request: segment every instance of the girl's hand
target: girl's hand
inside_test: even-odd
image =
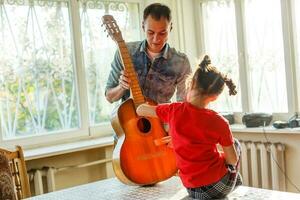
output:
[[[171,136],[169,136],[170,138],[170,140],[167,146],[170,148],[173,148],[173,144],[171,138]]]
[[[171,141],[171,136],[167,136],[159,139],[154,140],[155,145],[158,146],[167,144],[168,147],[173,148],[172,139]]]

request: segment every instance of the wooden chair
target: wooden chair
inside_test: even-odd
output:
[[[15,186],[14,185],[13,178],[7,157],[2,153],[0,153],[0,200],[16,200]]]
[[[8,160],[13,178],[13,180],[15,187],[16,195],[17,199],[21,199],[30,197],[31,195],[29,181],[26,166],[22,148],[20,146],[16,146],[16,151],[10,151],[3,149],[0,148],[0,153],[6,156]]]

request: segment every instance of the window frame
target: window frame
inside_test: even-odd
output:
[[[33,148],[41,146],[45,146],[59,143],[75,141],[92,138],[99,137],[103,137],[108,135],[112,135],[113,130],[109,122],[105,122],[98,124],[94,125],[90,125],[89,118],[88,95],[87,87],[85,65],[84,67],[83,49],[81,31],[80,9],[78,1],[68,0],[69,8],[70,31],[71,45],[73,57],[74,69],[74,80],[77,92],[78,105],[79,111],[79,128],[61,131],[49,132],[40,135],[36,135],[24,136],[16,138],[4,139],[2,134],[0,132],[0,143],[2,147],[7,148],[13,148],[17,144],[22,146],[25,148]],[[145,4],[145,0],[113,0],[110,2],[138,3],[139,13],[139,19],[142,20],[142,15],[141,11]],[[139,34],[142,36],[142,29]],[[99,27],[101,26],[101,22],[99,22]],[[109,0],[104,2],[109,2]],[[138,22],[141,24],[141,21]],[[0,127],[1,129],[1,122]]]

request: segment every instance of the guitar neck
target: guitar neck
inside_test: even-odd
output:
[[[131,81],[130,86],[132,98],[134,102],[135,105],[139,105],[143,103],[145,103],[145,99],[142,93],[136,73],[127,47],[123,39],[122,41],[118,41],[117,43],[119,50],[123,63],[123,65],[125,69],[128,74],[130,81]]]

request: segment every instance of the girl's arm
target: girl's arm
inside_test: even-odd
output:
[[[223,149],[226,162],[226,164],[229,164],[235,166],[237,164],[238,158],[234,145],[230,145],[232,146],[222,146],[222,150]]]
[[[155,106],[147,104],[142,104],[137,107],[136,111],[139,116],[154,117],[158,117],[156,113],[156,107],[158,106]],[[160,146],[160,145],[164,145],[168,143],[168,146],[172,148],[173,148],[173,146],[171,142],[171,136],[167,136],[162,138],[154,140],[155,145]]]
[[[138,115],[142,116],[153,117],[158,117],[156,113],[156,108],[157,106],[150,105],[146,104],[142,104],[138,106],[136,111]]]

